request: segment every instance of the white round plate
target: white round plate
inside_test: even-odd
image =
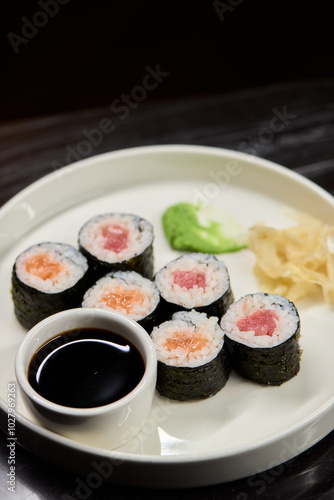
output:
[[[16,435],[18,442],[34,453],[51,462],[81,475],[96,473],[108,481],[133,486],[173,488],[213,485],[251,475],[283,463],[315,444],[334,428],[334,364],[332,358],[334,350],[334,308],[322,302],[305,301],[298,304],[302,327],[301,345],[303,352],[299,375],[279,387],[259,386],[232,373],[226,386],[212,398],[197,402],[174,402],[156,395],[151,413],[141,432],[123,447],[113,451],[92,447],[64,438],[41,427],[28,412],[16,387]],[[16,350],[25,333],[14,316],[10,292],[11,270],[16,256],[31,244],[46,240],[67,242],[76,245],[78,230],[88,218],[96,214],[112,211],[131,212],[148,219],[155,227],[155,264],[156,270],[180,254],[169,247],[162,231],[161,215],[168,206],[179,201],[206,201],[232,216],[247,228],[258,222],[265,222],[278,228],[292,224],[285,210],[300,209],[331,223],[334,218],[334,200],[328,193],[299,175],[268,161],[233,151],[199,146],[170,145],[135,148],[99,155],[60,169],[34,183],[5,204],[0,211],[0,399],[0,423],[3,430],[8,430],[7,407],[8,383],[15,383],[14,360]],[[248,249],[219,256],[228,266],[235,298],[259,290],[253,272],[254,256]]]

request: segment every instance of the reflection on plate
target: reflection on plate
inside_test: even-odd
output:
[[[183,487],[214,484],[239,478],[267,469],[294,457],[320,440],[333,429],[334,413],[334,367],[330,354],[334,349],[332,327],[334,316],[331,305],[306,301],[297,304],[300,313],[302,328],[301,346],[303,350],[300,374],[280,387],[264,387],[245,380],[233,372],[225,387],[216,396],[204,401],[179,403],[156,395],[151,412],[140,433],[124,446],[114,451],[86,446],[59,436],[41,427],[30,415],[16,389],[16,434],[18,441],[33,452],[56,464],[83,475],[96,471],[104,463],[107,481],[136,486],[155,487]],[[0,210],[0,315],[2,319],[0,354],[0,424],[7,431],[7,405],[8,383],[15,381],[14,370],[15,351],[25,332],[14,317],[10,294],[10,274],[15,257],[30,244],[48,240],[77,244],[77,233],[82,224],[93,215],[109,211],[133,212],[149,220],[155,227],[155,269],[159,268],[180,254],[171,250],[162,232],[161,215],[168,206],[183,200],[193,202],[206,201],[229,213],[247,228],[258,222],[265,222],[275,227],[283,227],[292,222],[285,216],[288,208],[303,210],[329,222],[334,217],[334,202],[330,195],[302,177],[267,161],[236,152],[206,147],[172,145],[138,148],[100,155],[61,169],[33,184],[11,200]],[[257,291],[257,283],[252,271],[254,257],[248,249],[220,256],[228,267],[235,298]]]

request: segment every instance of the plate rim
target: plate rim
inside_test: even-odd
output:
[[[65,165],[46,174],[29,184],[15,194],[0,207],[0,216],[3,211],[6,211],[22,197],[58,176],[60,172],[67,173],[87,167],[97,161],[115,157],[129,156],[135,156],[136,154],[173,153],[207,153],[224,157],[228,156],[236,159],[238,158],[248,163],[257,163],[256,167],[260,167],[276,171],[276,173],[281,174],[302,183],[314,191],[316,191],[334,205],[334,197],[326,190],[311,180],[292,169],[265,158],[251,154],[232,149],[213,146],[190,144],[161,144],[157,145],[148,145],[125,148],[109,151],[88,157],[69,164]]]
[[[211,146],[184,144],[167,144],[165,145],[152,145],[124,148],[95,155],[64,166],[57,171],[53,171],[43,176],[22,189],[7,201],[0,209],[0,218],[5,217],[7,211],[20,202],[22,198],[48,184],[59,175],[59,171],[66,172],[78,171],[83,168],[88,168],[97,161],[121,156],[130,157],[140,154],[191,153],[211,154],[225,158],[238,158],[254,166],[273,171],[286,177],[293,179],[309,188],[334,207],[334,197],[323,188],[295,171],[267,159],[246,153],[230,149]],[[215,450],[211,452],[202,452],[199,458],[195,453],[188,453],[184,455],[155,455],[147,454],[143,455],[104,449],[79,443],[58,435],[44,428],[20,414],[16,415],[17,421],[36,435],[41,434],[51,441],[87,454],[96,453],[103,457],[115,456],[132,463],[168,465],[200,463],[227,459],[239,452],[253,452],[264,446],[273,446],[278,441],[287,437],[296,431],[302,433],[309,425],[320,419],[324,419],[334,408],[334,394],[333,397],[319,408],[303,418],[298,424],[289,426],[278,436],[273,435],[263,441],[254,443],[246,449]],[[0,412],[7,415],[6,402],[0,397]],[[309,446],[305,447],[304,451],[328,434],[330,430]],[[6,432],[2,424],[2,420],[0,417],[0,427]],[[206,485],[205,481],[201,484]]]

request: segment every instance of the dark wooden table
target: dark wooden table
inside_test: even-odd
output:
[[[109,151],[137,146],[157,144],[192,144],[214,146],[243,151],[274,161],[300,173],[334,194],[334,80],[301,81],[229,94],[216,95],[165,102],[150,102],[149,91],[146,98],[122,111],[110,102],[101,108],[5,123],[0,124],[0,206],[28,184],[62,166],[86,157]],[[6,435],[2,430],[0,436],[0,497],[21,499],[81,499],[85,498],[106,500],[145,499],[153,498],[182,500],[191,499],[211,500],[224,498],[236,500],[261,499],[334,499],[334,431],[310,449],[287,463],[249,478],[210,487],[173,491],[139,490],[107,484],[94,488],[83,488],[79,478],[65,471],[57,469],[19,446],[16,450],[16,494],[10,493],[7,488],[8,457]]]

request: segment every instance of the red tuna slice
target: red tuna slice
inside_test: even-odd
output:
[[[178,285],[182,288],[190,289],[197,285],[200,289],[201,288],[205,289],[206,281],[205,274],[194,271],[175,271],[173,274],[174,283]]]
[[[256,336],[269,335],[271,338],[275,330],[276,326],[275,318],[277,320],[279,319],[278,315],[275,311],[267,309],[263,309],[257,311],[249,316],[242,318],[237,322],[237,326],[240,331],[254,331]]]
[[[127,248],[128,242],[128,230],[117,223],[113,225],[107,225],[102,228],[102,234],[105,239],[104,246],[105,250],[110,250],[118,254],[118,253]]]

